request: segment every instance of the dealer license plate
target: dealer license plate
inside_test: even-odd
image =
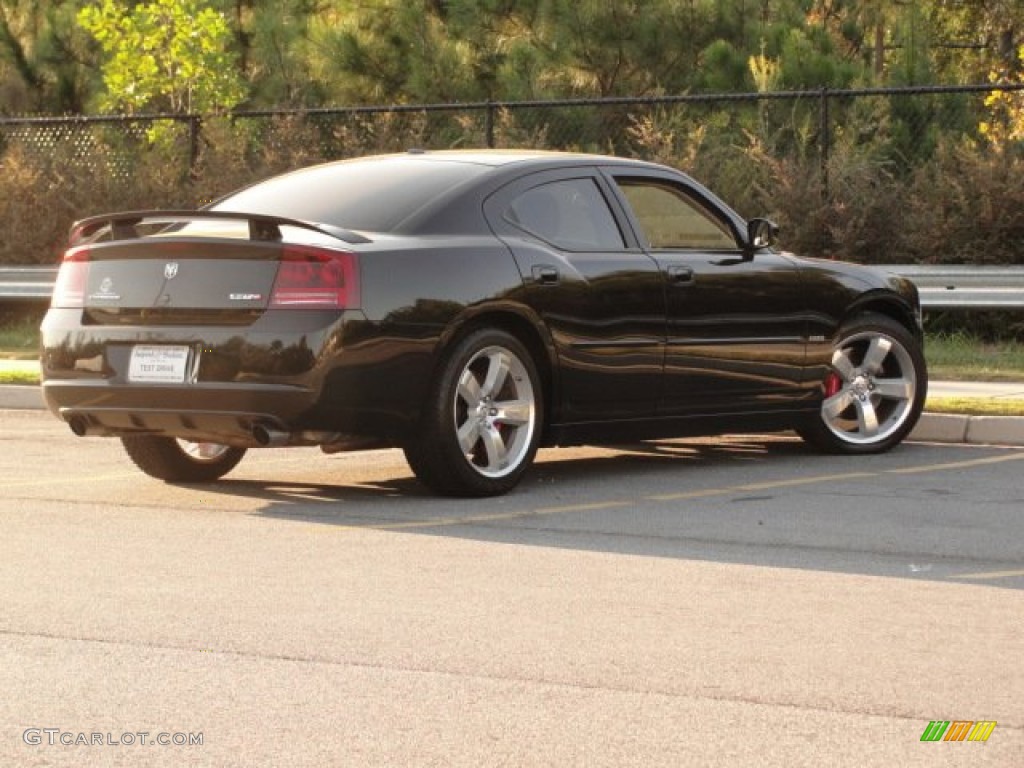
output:
[[[129,382],[148,383],[181,383],[185,381],[190,348],[186,346],[135,345],[132,350],[128,376]]]

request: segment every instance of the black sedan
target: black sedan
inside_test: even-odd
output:
[[[539,447],[693,435],[793,429],[819,449],[852,454],[885,451],[901,441],[919,417],[927,387],[918,292],[907,279],[847,264],[798,258],[774,248],[775,226],[762,218],[746,222],[704,187],[675,169],[633,160],[557,152],[414,152],[309,167],[243,189],[200,211],[139,211],[95,217],[75,223],[42,331],[43,392],[48,406],[78,435],[117,436],[139,469],[164,481],[211,481],[225,474],[253,447],[319,445],[327,452],[399,445],[419,480],[439,493],[476,496],[505,493],[519,481]]]

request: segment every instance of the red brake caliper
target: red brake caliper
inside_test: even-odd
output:
[[[830,398],[839,393],[842,388],[842,379],[839,374],[834,371],[830,371],[826,376],[824,382],[824,387],[825,399]]]

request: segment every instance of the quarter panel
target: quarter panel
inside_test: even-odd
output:
[[[363,307],[368,322],[361,332],[358,363],[346,365],[344,388],[368,389],[376,409],[389,413],[398,421],[414,424],[423,405],[446,333],[462,319],[489,306],[502,306],[520,301],[522,294],[522,278],[508,249],[492,237],[463,237],[379,238],[373,245],[360,253]]]

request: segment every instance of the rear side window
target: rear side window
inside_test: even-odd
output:
[[[671,186],[643,181],[623,180],[619,184],[642,230],[643,238],[651,249],[734,250],[737,246],[734,236],[726,226],[681,190]]]
[[[624,249],[624,240],[604,197],[593,179],[574,179],[554,182],[535,187],[519,195],[509,206],[505,213],[506,219],[521,229],[559,248],[570,251],[616,251]]]

